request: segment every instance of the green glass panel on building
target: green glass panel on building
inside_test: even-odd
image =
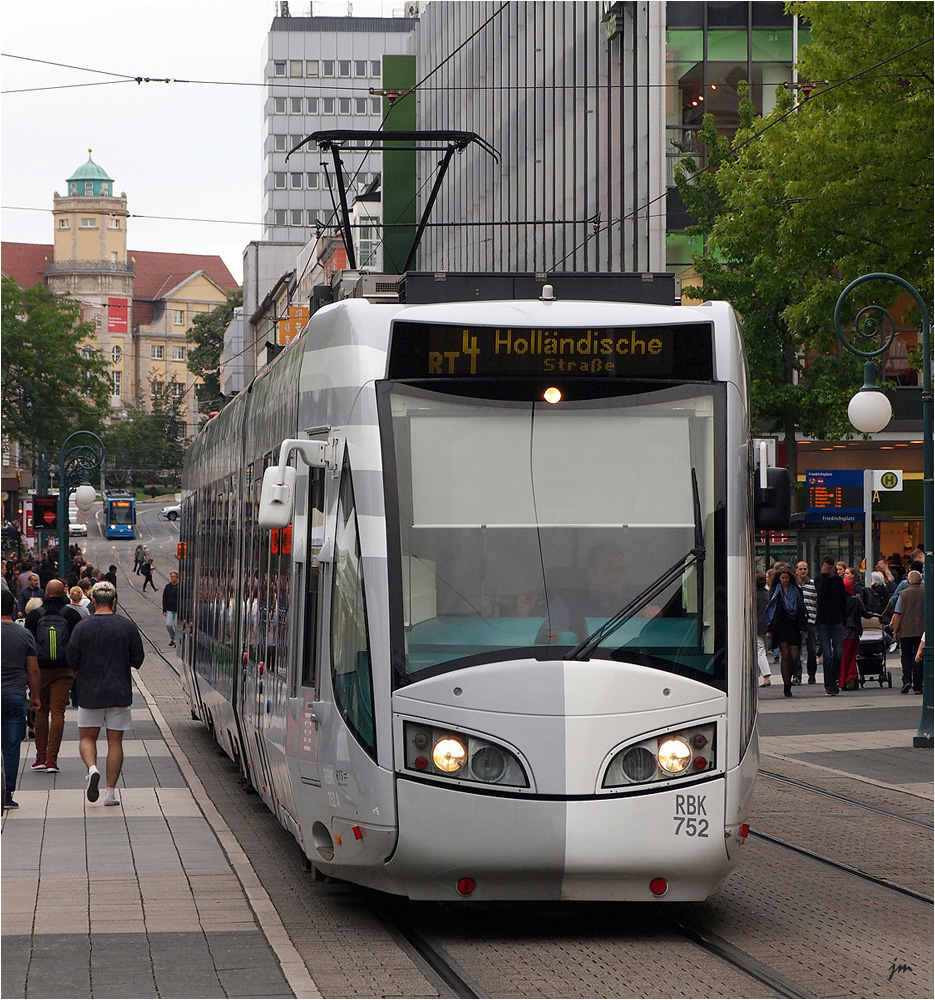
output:
[[[667,270],[680,271],[692,265],[692,254],[701,251],[703,247],[703,242],[701,236],[688,236],[682,233],[669,233],[666,237],[666,260]]]
[[[777,29],[756,29],[751,32],[751,54],[754,62],[771,62],[784,61],[791,65],[793,55],[792,46],[792,31]]]
[[[747,58],[747,32],[743,30],[710,30],[708,34],[707,47],[707,57],[709,62],[736,62],[746,64]]]
[[[669,30],[666,34],[666,63],[687,61],[692,63],[702,61],[704,50],[704,31],[691,29],[693,30]]]
[[[401,273],[416,231],[417,213],[416,180],[416,152],[410,149],[400,150],[386,148],[383,153],[383,172],[382,183],[383,217],[386,227],[384,241],[384,271],[388,273]],[[414,55],[383,55],[382,81],[384,91],[403,92],[416,84],[416,63]],[[383,99],[384,132],[416,130],[416,96],[411,94],[395,101],[391,112],[388,98]]]

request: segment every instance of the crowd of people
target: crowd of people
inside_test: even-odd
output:
[[[4,810],[19,808],[14,796],[20,763],[20,747],[26,735],[35,740],[35,758],[29,766],[34,771],[57,774],[68,704],[76,706],[80,756],[87,769],[85,784],[87,799],[94,803],[101,796],[100,781],[105,778],[103,805],[119,805],[117,786],[123,763],[123,733],[131,727],[132,669],[140,668],[145,654],[138,626],[117,611],[117,565],[110,565],[106,571],[87,563],[79,546],[73,544],[67,554],[67,572],[59,576],[57,550],[6,561],[0,583],[2,607],[2,747]],[[175,645],[178,575],[173,572],[164,590],[162,604],[171,646]],[[135,563],[146,585],[156,588],[152,580],[153,560],[146,546],[139,546]],[[102,729],[106,731],[107,751],[104,776],[97,767],[97,743]]]
[[[756,573],[757,625],[757,656],[761,688],[773,683],[769,652],[778,657],[784,697],[792,697],[792,687],[802,683],[803,670],[809,684],[817,683],[817,659],[822,660],[822,678],[827,696],[860,688],[858,653],[865,630],[877,627],[886,645],[899,650],[902,669],[901,694],[922,694],[922,653],[925,643],[924,552],[917,548],[911,555],[908,573],[898,555],[877,561],[866,585],[865,573],[827,555],[823,557],[819,577],[812,579],[807,561],[799,560],[794,567],[778,562],[766,573]]]

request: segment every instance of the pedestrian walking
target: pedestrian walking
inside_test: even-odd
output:
[[[794,573],[789,566],[781,566],[778,571],[776,581],[766,609],[767,637],[780,651],[780,665],[785,697],[792,697],[791,684],[792,673],[802,639],[807,635],[807,618],[803,595],[794,581]]]
[[[170,582],[163,588],[162,599],[163,615],[165,619],[165,624],[170,638],[169,647],[176,647],[175,630],[177,622],[179,577],[177,572],[173,571],[170,574]]]
[[[766,637],[767,627],[766,609],[769,601],[770,595],[766,585],[766,575],[759,571],[755,576],[755,590],[757,613],[756,646],[758,667],[760,672],[759,687],[771,686],[771,671],[766,650]]]
[[[144,552],[144,559],[141,572],[144,577],[144,583],[141,591],[145,593],[148,584],[155,593],[156,588],[152,578],[153,558],[150,554],[147,547]]]
[[[132,690],[131,669],[139,669],[145,657],[140,633],[133,621],[113,613],[117,593],[108,581],[100,581],[91,590],[95,613],[81,622],[74,629],[68,648],[68,662],[78,675],[78,703],[79,753],[88,770],[86,781],[86,796],[92,803],[99,798],[100,773],[97,766],[97,742],[101,728],[106,729],[108,747],[104,806],[120,805],[116,790],[124,759],[123,733],[132,726]]]
[[[0,686],[2,698],[2,723],[3,809],[15,809],[19,807],[13,797],[18,776],[20,748],[26,729],[27,699],[27,685],[29,690],[29,707],[39,709],[40,678],[35,639],[27,630],[16,625],[13,621],[16,599],[11,592],[4,590],[0,595]]]
[[[62,580],[54,579],[46,586],[46,596],[42,605],[27,615],[24,626],[34,637],[36,642],[41,684],[39,691],[40,705],[34,720],[36,757],[31,770],[56,773],[60,770],[57,761],[64,732],[65,716],[74,675],[67,658],[68,644],[75,628],[84,618],[77,609],[72,607]]]
[[[816,684],[817,664],[817,656],[819,648],[817,628],[816,624],[817,594],[815,583],[809,576],[809,566],[806,560],[800,560],[796,565],[796,582],[802,592],[806,608],[807,624],[806,642],[800,645],[799,656],[793,673],[792,684],[801,684],[803,668],[802,657],[802,647],[805,647],[807,656],[806,665],[808,684]]]
[[[925,629],[925,593],[922,587],[922,577],[920,571],[912,570],[907,577],[907,587],[899,594],[891,623],[894,636],[899,644],[903,673],[901,693],[906,694],[912,691],[917,694],[922,694],[922,675],[923,671],[921,659],[916,660],[916,654]]]
[[[71,606],[83,617],[87,617],[90,613],[89,607],[90,602],[85,596],[83,591],[79,586],[75,585],[69,589],[69,597],[71,602]]]
[[[840,689],[846,691],[857,690],[860,686],[857,662],[861,635],[863,631],[862,619],[871,616],[858,593],[853,593],[853,582],[845,578],[846,608],[844,626],[842,634],[842,657],[838,684]]]
[[[143,562],[144,548],[142,544],[138,544],[134,552],[134,573],[138,576],[141,572],[142,564]]]
[[[842,575],[838,575],[834,559],[829,554],[822,559],[821,575],[816,582],[817,599],[816,606],[816,625],[822,653],[823,678],[826,695],[837,695],[839,691],[838,680],[843,650],[843,633],[846,614],[846,592]]]
[[[42,600],[45,596],[44,590],[40,585],[40,579],[37,573],[30,572],[27,585],[22,588],[20,592],[16,610],[16,618],[26,617],[26,606],[29,601],[35,598]]]

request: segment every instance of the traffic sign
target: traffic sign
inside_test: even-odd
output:
[[[903,491],[903,474],[902,470],[874,470],[872,473],[872,487],[874,491],[897,492]]]

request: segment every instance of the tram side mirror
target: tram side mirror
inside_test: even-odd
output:
[[[274,464],[265,470],[262,483],[257,521],[258,527],[273,529],[284,528],[292,522],[295,491],[296,471],[295,467],[287,466],[280,472],[279,466]]]
[[[755,489],[755,526],[757,531],[772,531],[789,529],[791,521],[791,481],[788,469],[774,467],[766,469],[767,481],[766,486],[761,486],[758,474]]]

